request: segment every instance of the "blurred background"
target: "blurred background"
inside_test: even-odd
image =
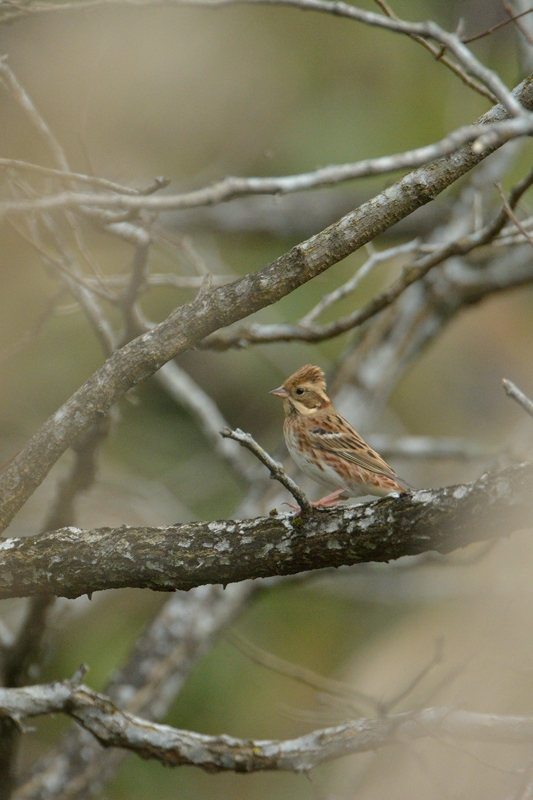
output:
[[[191,8],[167,5],[138,7],[122,5],[30,15],[0,29],[0,51],[65,149],[72,169],[135,186],[148,185],[158,174],[170,178],[172,191],[196,188],[227,175],[281,175],[396,152],[435,141],[455,127],[472,122],[490,106],[411,40],[344,20],[280,7]],[[474,547],[448,564],[381,565],[264,591],[235,623],[235,628],[260,647],[385,700],[395,697],[433,656],[440,636],[444,657],[397,710],[420,704],[456,705],[483,712],[533,714],[531,695],[533,598],[531,590],[532,543],[522,531],[476,560]],[[528,286],[495,296],[460,313],[402,377],[383,413],[363,432],[459,437],[478,443],[489,455],[472,460],[393,460],[393,467],[417,488],[471,480],[493,465],[531,456],[533,424],[502,392],[501,377],[508,377],[532,395],[533,293]],[[500,798],[517,785],[528,751],[517,746],[456,746],[432,739],[338,761],[317,770],[316,781],[292,774],[208,775],[192,767],[172,770],[130,756],[104,794],[109,798],[294,800],[326,796],[347,798],[434,797]],[[168,524],[181,520],[229,517],[245,494],[241,483],[214,453],[193,419],[152,379],[131,392],[117,410],[112,433],[103,446],[97,482],[78,502],[78,525]],[[8,223],[1,227],[2,279],[0,326],[0,459],[5,462],[102,362],[100,347],[81,313],[57,314],[38,324],[58,286],[36,253]],[[186,247],[151,252],[151,270],[194,275],[191,251],[215,274],[236,276],[259,268],[392,182],[388,176],[283,200],[238,201],[210,209],[163,215],[161,225]],[[165,721],[181,728],[253,738],[289,738],[347,718],[354,712],[318,699],[316,693],[251,661],[223,637],[193,673]],[[268,392],[304,362],[320,364],[332,378],[341,355],[357,341],[357,332],[315,346],[299,343],[254,347],[222,353],[195,350],[178,362],[215,400],[230,424],[248,431],[271,452],[281,456],[282,407]],[[38,681],[68,678],[83,661],[91,667],[86,682],[100,690],[166,597],[146,591],[113,591],[59,604]],[[462,17],[467,35],[481,32],[506,16],[497,0],[452,2],[397,0],[394,11],[409,21],[431,18],[453,31]],[[0,86],[0,155],[50,166],[50,157],[9,94]],[[272,322],[296,319],[354,272],[365,256],[358,252],[256,318]],[[477,55],[513,87],[522,77],[515,31],[509,26],[472,45]],[[59,478],[66,473],[72,455],[66,454],[11,525],[9,536],[39,531]],[[92,254],[104,274],[123,274],[131,264],[131,248],[97,231],[91,231]],[[45,719],[24,737],[23,764],[30,764],[69,724],[65,719]],[[401,261],[379,267],[340,307],[345,313],[363,303],[397,274]],[[143,309],[155,321],[194,296],[190,290],[162,288],[150,292]],[[420,225],[435,223],[459,189],[454,187],[425,210]],[[25,601],[3,601],[0,612],[5,623],[15,630]],[[507,188],[528,169],[532,146],[526,145],[504,182]],[[405,241],[400,228],[376,243],[377,248]],[[375,2],[358,5],[378,12]]]

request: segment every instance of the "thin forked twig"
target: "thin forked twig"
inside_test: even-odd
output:
[[[504,7],[507,12],[513,15],[508,19],[503,20],[497,23],[480,33],[467,38],[462,39],[463,43],[467,44],[485,37],[519,19],[524,16],[533,12],[533,7],[518,14],[509,11],[505,2]]]
[[[510,205],[502,186],[498,181],[496,186],[502,199],[504,210],[509,218],[523,235],[529,243],[529,244],[533,246],[533,238],[517,217]]]
[[[510,380],[504,378],[502,381],[504,389],[507,395],[513,399],[533,418],[533,401],[526,395]]]
[[[510,22],[515,22],[516,27],[524,37],[529,44],[533,44],[533,39],[531,34],[524,23],[520,18],[526,14],[532,12],[533,8],[520,14],[517,15],[511,3],[503,1],[503,6],[507,14],[511,17]]]
[[[416,251],[419,246],[419,240],[416,239],[407,243],[379,252],[372,249],[367,260],[349,280],[333,291],[323,296],[317,305],[308,312],[305,316],[300,319],[300,325],[304,327],[311,324],[328,308],[356,290],[361,282],[371,271],[376,265],[385,261],[392,259],[401,254]]]
[[[281,483],[293,496],[299,505],[301,514],[308,515],[312,513],[312,507],[308,499],[302,490],[285,472],[281,464],[273,459],[258,445],[250,434],[244,432],[240,429],[232,430],[228,428],[224,428],[220,433],[222,437],[234,439],[249,450],[267,467],[271,474],[271,478]]]
[[[463,83],[493,102],[497,101],[495,95],[481,83],[474,79],[455,62],[451,59],[442,51],[442,47],[437,46],[423,37],[412,34],[410,38],[420,44],[432,54],[436,58],[458,76]],[[395,19],[399,19],[385,0],[374,0],[389,18]],[[467,43],[468,40],[463,39],[463,43]]]
[[[300,682],[318,691],[342,698],[367,703],[375,712],[382,713],[381,704],[374,698],[353,688],[347,683],[324,677],[305,667],[282,659],[256,646],[245,637],[238,633],[230,630],[226,634],[226,638],[242,653],[255,662],[271,670]]]
[[[0,169],[7,169],[30,172],[39,175],[56,178],[61,181],[65,181],[81,183],[116,192],[121,194],[142,195],[148,195],[169,184],[169,179],[161,178],[157,178],[147,187],[140,189],[129,187],[112,181],[107,179],[84,174],[51,168],[16,159],[0,158]]]
[[[405,688],[389,701],[384,704],[384,713],[387,714],[403,700],[409,696],[431,670],[442,662],[444,640],[440,636],[435,643],[435,650],[434,654],[430,660],[409,682]]]

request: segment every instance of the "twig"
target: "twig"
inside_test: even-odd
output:
[[[440,636],[435,643],[435,650],[434,654],[427,664],[413,677],[405,687],[390,700],[383,704],[384,712],[386,715],[403,700],[413,692],[413,691],[433,668],[442,662],[443,646],[443,640]]]
[[[427,49],[436,58],[459,77],[463,83],[482,95],[494,102],[496,99],[494,94],[482,84],[468,75],[458,64],[442,52],[442,48],[435,45],[423,37],[411,34],[410,38],[417,42]],[[385,0],[374,0],[382,9],[386,15],[394,19],[399,19]]]
[[[215,402],[176,362],[172,361],[164,365],[156,374],[156,379],[176,402],[192,415],[199,425],[204,434],[217,453],[225,459],[235,471],[239,477],[249,484],[258,478],[257,470],[251,459],[236,442],[220,437],[221,428],[227,429],[227,423]]]
[[[490,27],[481,33],[466,38],[462,38],[463,43],[467,44],[485,37],[517,20],[533,11],[533,8],[532,8],[515,15],[513,11],[510,18],[499,22]],[[504,2],[504,8],[510,13],[507,8],[507,4]]]
[[[533,401],[526,396],[512,381],[504,378],[502,381],[506,394],[513,399],[533,418]]]
[[[80,173],[76,173],[68,171],[45,167],[32,163],[14,159],[0,158],[0,168],[26,171],[45,176],[54,177],[61,181],[76,182],[94,186],[116,192],[120,194],[143,195],[151,194],[169,183],[164,179],[157,179],[151,184],[143,189],[139,189],[125,186],[106,179]]]
[[[319,303],[304,316],[300,320],[298,324],[304,327],[311,325],[325,310],[337,302],[355,291],[361,282],[371,271],[378,264],[386,261],[405,253],[409,253],[418,249],[419,245],[419,239],[405,244],[393,247],[381,252],[373,251],[367,260],[349,280],[333,291],[323,296]]]
[[[370,706],[374,712],[381,713],[382,709],[381,703],[372,697],[353,688],[347,683],[324,677],[307,668],[280,658],[256,646],[246,638],[235,631],[230,630],[226,634],[226,638],[241,652],[252,660],[271,670],[300,682],[318,691],[346,699],[362,702]]]
[[[511,3],[503,1],[503,5],[504,9],[511,18],[508,22],[515,22],[517,28],[523,36],[529,45],[533,45],[533,38],[530,32],[524,23],[520,18],[532,12],[533,8],[527,10],[519,14],[516,13]]]
[[[530,743],[533,739],[533,720],[529,717],[503,716],[443,708],[426,708],[419,712],[398,714],[383,718],[354,720],[335,727],[318,730],[296,739],[283,741],[249,741],[225,735],[211,736],[150,722],[116,708],[108,697],[97,693],[80,683],[77,675],[73,680],[16,689],[0,689],[0,708],[4,714],[18,721],[28,717],[61,712],[69,715],[90,732],[104,745],[126,748],[145,758],[157,759],[170,768],[190,763],[212,772],[223,770],[246,772],[262,770],[288,770],[302,772],[330,760],[353,753],[371,751],[400,741],[414,740],[428,736],[444,736],[459,740],[519,744]]]
[[[524,236],[531,246],[533,246],[533,237],[522,224],[513,211],[509,203],[502,186],[498,181],[496,186],[502,199],[504,209],[509,218]]]
[[[299,505],[301,513],[306,516],[312,514],[313,511],[310,503],[305,494],[289,476],[285,472],[281,464],[270,457],[257,443],[250,434],[246,433],[239,429],[233,430],[225,427],[219,434],[226,438],[230,438],[238,442],[249,450],[267,467],[271,474],[271,478],[281,483],[293,496]]]
[[[50,151],[59,170],[65,171],[69,171],[69,166],[64,151],[44,119],[38,111],[33,102],[12,71],[6,62],[5,56],[0,59],[0,77],[10,89],[12,94],[25,113],[27,117],[46,143]]]

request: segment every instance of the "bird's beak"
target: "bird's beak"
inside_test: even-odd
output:
[[[289,397],[289,394],[286,389],[282,386],[278,388],[270,391],[269,393],[274,395],[282,399],[285,399]]]

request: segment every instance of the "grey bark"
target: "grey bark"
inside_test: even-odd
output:
[[[69,528],[21,539],[6,539],[0,545],[0,598],[34,595],[41,593],[72,597],[108,588],[135,587],[164,591],[186,589],[205,584],[227,584],[253,578],[294,574],[305,571],[375,561],[387,561],[432,550],[445,553],[473,542],[509,535],[518,528],[530,526],[533,509],[533,465],[523,464],[485,475],[472,483],[387,497],[380,501],[332,510],[316,510],[304,517],[273,511],[270,516],[251,519],[184,523],[169,527],[139,527],[103,528],[87,531]]]

